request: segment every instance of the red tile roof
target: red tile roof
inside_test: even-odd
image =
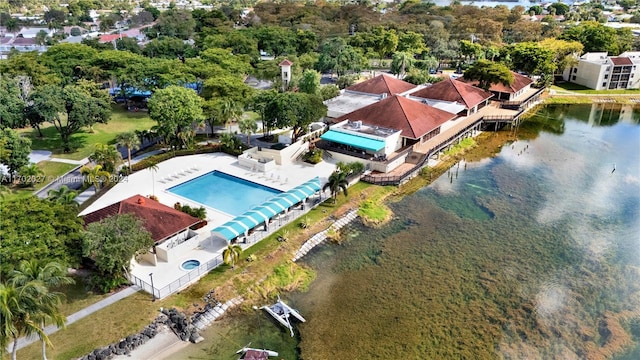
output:
[[[122,37],[123,38],[128,36],[125,34],[104,34],[106,35],[101,35],[99,38],[99,42],[104,43],[111,42],[116,40]]]
[[[526,76],[520,74],[516,72],[512,72],[514,76],[514,81],[512,85],[508,86],[501,83],[496,84],[492,84],[489,90],[492,91],[507,93],[515,93],[521,90],[528,85],[534,82],[532,79]]]
[[[383,74],[373,78],[353,85],[346,88],[348,90],[372,94],[381,94],[385,93],[388,95],[394,95],[403,93],[416,87],[415,85],[385,74]]]
[[[136,195],[98,210],[84,216],[85,225],[96,222],[117,214],[131,214],[142,220],[145,228],[151,233],[153,240],[157,243],[166,238],[200,222],[201,220],[182,212],[140,195]]]
[[[335,120],[338,122],[349,119],[354,121],[361,120],[364,124],[389,128],[402,131],[401,136],[414,139],[417,139],[435,129],[447,121],[456,118],[458,115],[447,112],[405,97],[396,95],[384,99],[380,101],[342,116]]]
[[[281,66],[289,66],[293,65],[293,62],[289,61],[291,60],[285,59],[278,65]]]
[[[491,92],[485,91],[479,88],[461,81],[448,78],[446,79],[412,93],[410,95],[422,98],[429,99],[456,102],[463,104],[468,109],[472,109],[477,105],[494,96]]]
[[[633,62],[627,57],[611,57],[610,59],[614,65],[633,65]]]

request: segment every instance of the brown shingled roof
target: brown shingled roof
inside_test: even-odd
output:
[[[433,130],[447,121],[456,118],[458,115],[450,113],[402,96],[395,95],[340,117],[335,121],[340,122],[348,119],[354,121],[361,120],[364,124],[389,128],[402,131],[401,136],[414,139],[417,139]]]
[[[633,62],[627,57],[611,57],[610,59],[614,65],[633,65]]]
[[[200,222],[201,220],[185,213],[140,195],[135,195],[131,197],[98,210],[84,216],[85,225],[96,222],[117,214],[131,214],[142,220],[144,226],[151,234],[153,240],[157,243],[166,238]]]
[[[412,93],[411,96],[429,99],[456,102],[464,104],[467,109],[471,109],[493,96],[493,94],[472,85],[456,80],[449,78],[447,78],[442,81],[436,83]]]
[[[373,78],[353,85],[346,88],[348,90],[372,94],[381,94],[394,95],[406,92],[407,91],[416,87],[415,85],[385,74],[382,74]]]

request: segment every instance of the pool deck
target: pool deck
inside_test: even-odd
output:
[[[274,171],[266,173],[255,172],[240,166],[236,157],[221,153],[212,153],[177,157],[159,163],[157,171],[143,170],[130,175],[80,213],[81,216],[132,196],[139,194],[145,196],[154,194],[162,204],[173,207],[176,202],[194,207],[204,206],[207,211],[207,226],[197,230],[199,237],[198,244],[174,261],[168,262],[159,262],[156,266],[146,263],[132,262],[131,274],[145,281],[150,282],[149,274],[153,273],[154,288],[163,288],[187,274],[180,266],[186,260],[193,259],[205,263],[219,256],[226,246],[226,242],[218,238],[211,237],[211,230],[235,218],[233,216],[171,193],[168,189],[215,170],[282,191],[286,191],[319,176],[321,184],[325,184],[329,176],[335,169],[335,164],[324,161],[316,165],[297,163],[285,166],[277,166]]]

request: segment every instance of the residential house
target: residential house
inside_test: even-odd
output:
[[[586,53],[579,58],[577,65],[566,69],[562,76],[564,80],[597,90],[612,89],[640,89],[640,52],[626,52],[614,57],[610,56],[605,52],[594,52],[592,53]]]
[[[136,195],[87,214],[83,218],[86,225],[93,223],[118,214],[130,214],[141,220],[145,229],[150,232],[154,243],[153,248],[147,253],[140,256],[137,260],[147,262],[155,266],[159,262],[168,262],[177,259],[186,251],[197,245],[198,234],[190,228],[207,224],[206,222],[180,211],[162,204],[159,202],[140,195]]]

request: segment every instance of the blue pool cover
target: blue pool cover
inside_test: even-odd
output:
[[[381,140],[372,139],[370,138],[331,130],[322,135],[321,134],[321,139],[338,143],[343,144],[362,149],[374,151],[379,151],[385,147],[385,142]]]
[[[313,179],[286,192],[276,195],[262,204],[251,209],[230,221],[212,230],[211,232],[219,235],[228,241],[236,238],[253,228],[268,221],[275,216],[312,195],[321,189],[319,177]]]

